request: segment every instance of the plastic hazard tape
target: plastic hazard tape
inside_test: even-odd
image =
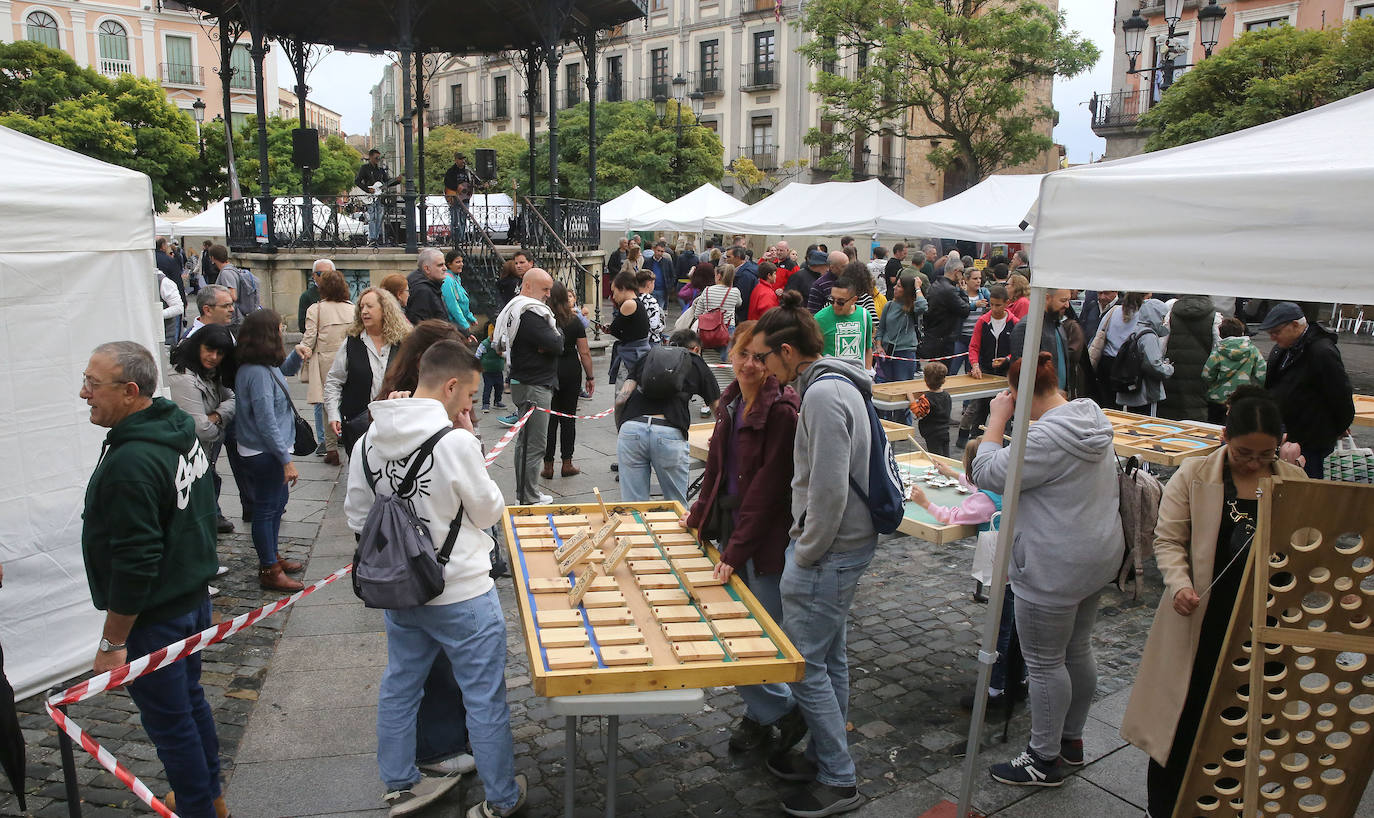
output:
[[[609,416],[613,414],[615,410],[613,407],[592,415],[578,415],[568,414],[553,410],[541,407],[533,407],[552,416],[574,419],[587,420],[598,420]]]
[[[925,362],[940,361],[966,357],[968,353],[964,352],[942,357],[919,358],[909,358],[887,354],[880,349],[877,349],[873,352],[875,357],[919,363],[923,361]]]
[[[490,466],[515,437],[531,417],[536,407],[532,407],[521,416],[498,441],[484,459],[485,465]]]
[[[45,701],[46,711],[63,732],[95,758],[100,765],[128,787],[141,800],[162,817],[176,816],[146,786],[78,725],[57,708],[89,699],[108,690],[120,687],[138,678],[166,667],[214,644],[294,604],[306,596],[350,573],[353,567],[350,563],[291,595],[219,624],[139,658],[120,667],[77,684]]]

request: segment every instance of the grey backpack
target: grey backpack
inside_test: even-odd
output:
[[[438,431],[424,442],[410,457],[410,463],[402,481],[392,494],[377,494],[376,489],[381,470],[374,476],[367,462],[365,439],[355,452],[361,452],[365,477],[374,492],[375,500],[365,520],[353,561],[352,582],[354,592],[369,608],[402,609],[423,605],[438,596],[444,589],[444,566],[448,561],[462,523],[463,509],[461,505],[450,527],[442,548],[436,553],[427,525],[417,517],[410,499],[422,465],[431,458],[434,447],[445,434],[453,430],[449,427]]]

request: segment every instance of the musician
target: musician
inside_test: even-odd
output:
[[[466,237],[466,225],[458,201],[467,206],[473,193],[482,183],[478,176],[467,166],[466,156],[461,152],[455,152],[454,162],[447,171],[444,178],[445,195],[450,205],[452,227],[456,241],[463,241]]]
[[[393,184],[389,171],[382,163],[381,151],[373,147],[368,153],[368,158],[361,166],[355,176],[354,184],[364,191],[374,196],[367,206],[368,216],[368,242],[374,245],[379,244],[383,230],[383,218],[384,206],[382,198],[378,195],[385,188]]]

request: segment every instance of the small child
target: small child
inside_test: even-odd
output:
[[[494,391],[495,397],[494,406],[499,409],[506,408],[502,400],[503,396],[505,359],[503,355],[496,350],[493,342],[494,324],[489,324],[487,330],[487,338],[479,344],[476,353],[481,362],[483,386],[482,409],[485,412],[489,411],[492,405],[489,401]]]
[[[1219,327],[1220,341],[1205,363],[1202,372],[1203,380],[1207,387],[1206,397],[1208,404],[1208,423],[1221,424],[1225,422],[1228,401],[1237,388],[1244,385],[1263,385],[1266,373],[1266,361],[1246,333],[1246,326],[1240,319],[1229,317],[1222,320]]]
[[[664,312],[653,295],[656,280],[653,271],[648,269],[639,271],[636,278],[638,285],[638,299],[643,306],[649,319],[650,331],[650,338],[655,342],[662,338],[665,323]]]
[[[942,389],[948,374],[946,365],[937,361],[925,364],[922,371],[927,391],[918,397],[912,392],[908,397],[911,412],[918,420],[918,428],[930,454],[949,457],[952,404],[951,396]]]

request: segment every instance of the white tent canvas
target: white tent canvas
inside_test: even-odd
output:
[[[636,186],[628,191],[602,204],[600,211],[601,231],[606,232],[624,232],[632,228],[629,221],[631,218],[653,209],[661,207],[666,203]]]
[[[154,287],[152,188],[146,175],[107,164],[0,127],[0,220],[8,227],[0,236],[0,396],[0,411],[8,421],[0,426],[0,449],[6,453],[6,467],[0,473],[0,560],[6,576],[0,599],[0,641],[5,648],[6,672],[21,698],[89,668],[104,617],[91,606],[80,545],[84,491],[107,431],[89,423],[89,409],[77,394],[91,349],[103,342],[131,339],[155,351],[162,342],[160,309]]]
[[[755,205],[731,215],[707,219],[704,226],[705,231],[772,236],[826,236],[847,233],[874,233],[881,217],[909,213],[917,207],[874,178],[860,182],[828,182],[817,184],[791,183]]]
[[[162,236],[170,236],[177,231],[176,224],[160,215],[154,214],[154,228],[157,235]]]
[[[1372,300],[1366,245],[1374,212],[1374,90],[1281,120],[1168,150],[1055,172],[1044,178],[1034,221],[1036,232],[1032,257],[1036,286],[1134,290],[1145,281],[1156,291],[1367,303]],[[1276,260],[1309,258],[1322,257],[1321,274],[1306,277],[1296,293],[1293,266]]]
[[[1037,198],[1044,174],[1025,175],[995,175],[952,197],[908,213],[879,218],[878,233],[891,236],[940,238],[980,242],[1029,242],[1032,238],[1031,230],[1021,230],[1020,225]]]
[[[226,228],[225,209],[227,199],[222,199],[217,202],[213,203],[203,212],[177,223],[175,233],[179,236],[214,237],[224,237]]]
[[[745,209],[748,205],[709,183],[705,183],[698,188],[671,202],[630,219],[631,228],[652,231],[671,231],[695,233],[703,232],[705,219],[715,217],[724,217]]]

